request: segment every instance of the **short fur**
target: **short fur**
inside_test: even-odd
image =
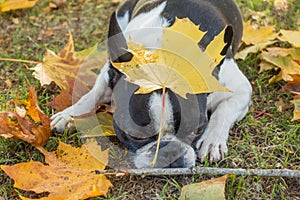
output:
[[[247,113],[251,100],[252,89],[249,82],[239,69],[233,57],[237,50],[243,33],[241,13],[233,0],[125,0],[112,15],[110,21],[108,45],[110,59],[101,71],[92,90],[81,98],[77,103],[63,111],[52,116],[52,127],[61,132],[72,118],[72,117],[86,113],[94,109],[96,105],[113,101],[116,108],[114,115],[114,127],[118,137],[122,143],[134,153],[133,158],[136,167],[149,167],[154,155],[161,116],[162,107],[161,103],[162,97],[160,89],[149,94],[139,95],[133,94],[139,87],[124,80],[124,75],[111,65],[110,60],[117,62],[125,62],[131,59],[132,55],[126,51],[127,47],[126,40],[130,39],[143,44],[147,47],[153,49],[161,47],[162,28],[170,26],[174,23],[176,18],[189,18],[194,24],[200,24],[200,30],[208,32],[198,44],[200,49],[204,50],[217,34],[227,26],[224,40],[227,45],[220,53],[227,56],[216,68],[213,73],[220,83],[233,92],[217,92],[209,94],[188,95],[186,100],[167,89],[163,135],[156,167],[190,167],[195,165],[196,153],[202,162],[209,153],[209,161],[219,161],[227,151],[227,142],[229,130],[235,122],[241,120]]]

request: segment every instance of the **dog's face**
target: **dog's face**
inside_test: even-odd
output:
[[[208,120],[206,107],[207,101],[207,94],[187,95],[187,99],[184,99],[174,93],[170,89],[166,91],[164,109],[162,106],[162,91],[158,90],[148,94],[134,94],[139,87],[124,80],[125,76],[112,66],[109,72],[113,90],[113,101],[115,106],[114,121],[115,132],[122,143],[134,153],[134,162],[137,167],[149,167],[153,160],[157,144],[158,134],[161,128],[162,137],[159,150],[158,157],[155,167],[190,167],[195,165],[195,161],[196,155],[194,149],[194,142],[201,134],[205,128]],[[226,19],[224,19],[214,10],[213,6],[219,5],[217,0],[210,3],[203,1],[196,0],[187,5],[180,11],[180,1],[155,1],[155,6],[148,2],[146,7],[142,9],[141,13],[131,19],[132,23],[129,22],[126,30],[122,25],[124,18],[128,17],[129,10],[122,11],[122,19],[115,12],[111,17],[108,43],[110,59],[115,62],[128,62],[133,56],[126,51],[127,47],[126,40],[131,40],[158,48],[162,38],[159,31],[162,27],[169,26],[173,23],[176,17],[188,17],[201,26],[207,33],[204,40],[199,42],[199,48],[205,49],[206,45],[226,26]],[[229,25],[224,40],[227,44],[220,54],[228,54],[228,49],[233,38],[233,30]],[[140,27],[139,24],[143,24],[145,20],[149,20],[147,26]],[[226,7],[228,2],[222,1],[221,6]],[[128,1],[133,5],[137,2],[143,2],[135,0],[136,1]],[[218,74],[218,69],[215,69],[216,75]],[[226,15],[233,15],[230,12]]]
[[[153,159],[157,145],[158,134],[161,126],[162,130],[162,136],[159,153],[158,161],[155,167],[176,167],[193,166],[195,163],[195,153],[192,146],[195,139],[204,129],[207,123],[206,106],[206,94],[198,95],[189,95],[186,100],[167,89],[165,99],[164,116],[162,116],[162,95],[160,90],[147,94],[133,94],[139,87],[124,80],[123,76],[115,86],[113,92],[113,97],[115,106],[114,121],[114,127],[120,141],[134,153],[134,162],[137,167],[148,167]]]

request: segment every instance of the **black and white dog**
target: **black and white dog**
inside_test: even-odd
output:
[[[74,105],[52,116],[51,126],[58,131],[63,131],[73,117],[90,112],[101,103],[113,103],[115,107],[114,120],[114,129],[119,139],[130,151],[134,152],[134,162],[137,168],[150,166],[157,144],[157,138],[160,126],[162,107],[162,91],[158,90],[146,95],[133,94],[139,87],[124,80],[124,75],[112,66],[111,61],[118,62],[127,62],[132,58],[132,54],[128,53],[126,41],[130,39],[148,47],[159,48],[162,40],[162,28],[171,26],[177,18],[188,18],[195,24],[200,24],[200,30],[207,32],[199,44],[199,49],[204,50],[211,41],[227,26],[224,40],[227,44],[220,54],[227,55],[224,59],[215,69],[213,74],[223,86],[231,90],[231,92],[216,92],[208,94],[188,95],[185,100],[168,89],[166,93],[164,122],[162,130],[163,134],[158,155],[158,160],[155,167],[194,167],[197,155],[203,163],[208,154],[211,162],[219,161],[228,150],[226,144],[230,128],[245,116],[249,108],[252,90],[250,83],[239,69],[233,57],[237,50],[242,36],[243,28],[242,18],[239,9],[233,0],[125,0],[111,16],[109,29],[108,48],[110,58],[101,71],[91,91],[85,95]]]

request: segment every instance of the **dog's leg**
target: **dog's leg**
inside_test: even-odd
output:
[[[64,129],[73,118],[71,117],[76,116],[91,112],[98,104],[103,103],[107,103],[111,101],[112,90],[108,87],[109,77],[108,72],[110,67],[109,66],[109,62],[107,62],[101,71],[97,78],[93,87],[88,93],[81,97],[79,101],[73,105],[66,109],[62,111],[57,113],[51,117],[51,128],[56,130],[61,133]]]
[[[198,149],[198,156],[201,160],[202,163],[205,159],[208,153],[209,155],[210,162],[214,162],[219,160],[224,157],[224,154],[228,151],[226,142],[228,138],[230,128],[234,125],[234,123],[244,118],[248,110],[249,106],[251,102],[251,97],[252,89],[250,84],[246,77],[242,73],[239,69],[236,63],[233,59],[225,59],[221,67],[219,75],[219,80],[224,86],[233,92],[218,92],[210,94],[208,97],[207,107],[211,114],[207,127],[200,139],[197,141],[196,146]]]
[[[114,77],[110,77],[109,73],[110,67],[110,62],[108,61],[102,69],[96,80],[96,81],[92,89],[88,93],[81,97],[79,101],[75,104],[68,108],[56,114],[51,117],[51,128],[54,129],[55,128],[58,132],[62,132],[67,125],[72,125],[68,123],[73,120],[72,116],[78,116],[87,113],[91,112],[97,105],[103,103],[107,103],[111,101],[112,91],[111,87],[109,85],[110,78],[116,78]],[[129,13],[128,9],[135,5],[136,1],[126,1],[119,9],[119,16],[117,16],[115,11],[111,16],[110,24],[109,29],[108,42],[110,59],[114,60],[123,55],[123,48],[125,48],[126,44],[125,38],[122,37],[122,28],[125,29],[128,23],[129,19]]]

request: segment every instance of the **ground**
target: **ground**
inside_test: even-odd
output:
[[[238,64],[251,82],[254,90],[252,98],[253,104],[245,119],[237,124],[230,132],[228,145],[229,151],[226,157],[216,164],[204,163],[198,165],[223,168],[246,168],[280,169],[284,168],[300,170],[300,150],[299,146],[300,136],[299,131],[300,125],[298,121],[291,122],[293,106],[289,102],[293,99],[291,95],[280,90],[284,82],[268,85],[268,80],[274,75],[275,71],[269,71],[259,74],[259,54],[252,54]],[[5,57],[41,61],[47,48],[57,52],[68,40],[67,34],[69,29],[73,34],[76,50],[80,50],[90,47],[99,42],[105,40],[110,14],[117,4],[107,2],[87,0],[79,1],[70,1],[56,9],[48,9],[49,1],[40,0],[34,8],[4,13],[0,13],[0,57]],[[186,184],[212,178],[214,176],[194,175],[195,176],[143,177],[136,176],[118,177],[110,177],[114,186],[108,195],[107,199],[176,199],[180,193],[180,188]],[[300,199],[300,180],[295,178],[285,178],[245,177],[241,176],[229,179],[226,186],[226,199]],[[54,112],[45,104],[52,99],[55,93],[59,92],[57,87],[53,85],[41,87],[30,71],[21,63],[4,62],[0,61],[0,110],[9,109],[9,101],[16,97],[23,98],[27,95],[26,85],[27,81],[37,89],[40,105],[49,116]],[[245,20],[252,18],[257,24],[264,25],[274,24],[277,28],[292,29],[299,29],[300,3],[296,0],[289,0],[289,11],[278,11],[273,6],[273,1],[247,1],[239,0],[238,3],[242,9]],[[30,145],[19,141],[6,140],[0,137],[0,163],[9,165],[32,160],[43,160],[41,154]],[[13,188],[13,181],[0,170],[0,199],[16,199],[18,191]],[[55,149],[59,140],[78,146],[81,142],[76,133],[65,132],[63,135],[54,133],[50,140],[45,146],[50,151]],[[283,102],[285,106],[281,111],[279,102]],[[95,199],[104,199],[100,197]]]

